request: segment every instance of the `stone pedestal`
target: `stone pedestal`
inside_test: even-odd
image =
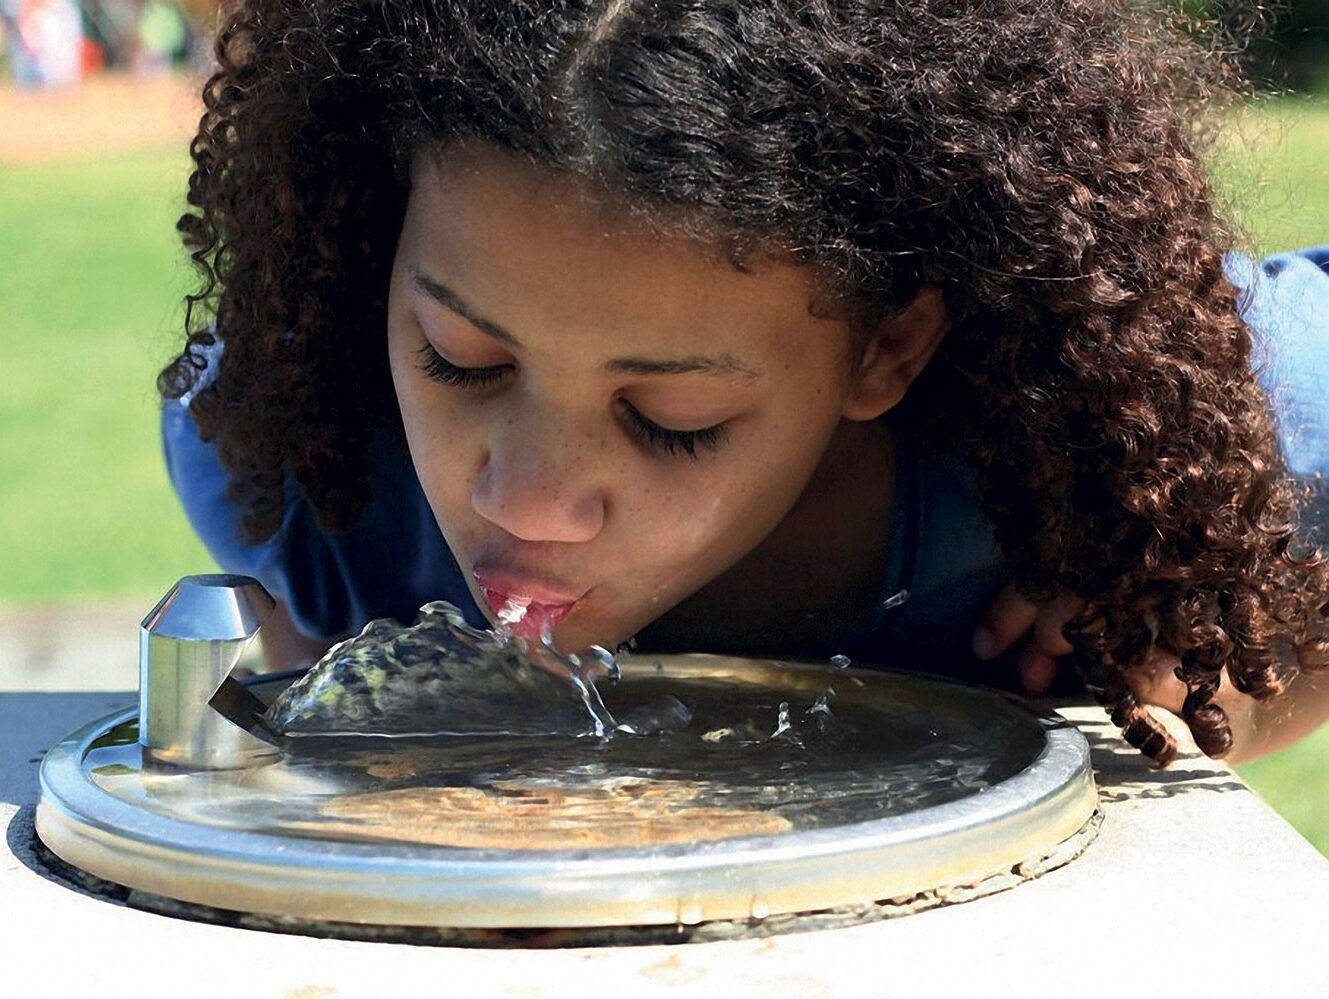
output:
[[[7,993],[16,996],[319,998],[484,995],[646,996],[679,990],[712,997],[771,996],[1029,997],[1142,994],[1172,997],[1329,997],[1329,964],[1320,951],[1329,922],[1329,863],[1225,767],[1190,751],[1168,771],[1156,771],[1119,739],[1098,708],[1080,704],[1057,706],[1085,732],[1092,746],[1104,817],[1100,837],[1073,863],[1004,892],[866,925],[716,943],[577,949],[465,949],[332,940],[208,924],[156,914],[85,893],[47,871],[34,852],[32,821],[40,756],[49,745],[89,720],[136,702],[136,693],[0,692],[0,819],[8,834],[0,875],[0,928]]]

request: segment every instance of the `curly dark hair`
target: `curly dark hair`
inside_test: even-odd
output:
[[[286,477],[294,478],[328,531],[347,528],[367,499],[369,437],[377,426],[401,429],[384,350],[386,293],[414,153],[476,137],[597,185],[662,230],[700,236],[741,265],[753,253],[778,253],[816,269],[827,304],[864,331],[926,284],[942,289],[954,327],[905,403],[920,431],[967,449],[1014,581],[1035,599],[1070,590],[1087,604],[1066,629],[1077,668],[1132,743],[1162,763],[1176,755],[1172,738],[1135,700],[1125,678],[1156,649],[1176,656],[1188,692],[1183,715],[1204,752],[1220,757],[1232,744],[1226,716],[1211,700],[1225,669],[1237,689],[1261,700],[1279,693],[1297,671],[1329,662],[1329,570],[1319,550],[1297,542],[1298,495],[1283,463],[1270,410],[1250,368],[1251,343],[1221,261],[1236,235],[1220,221],[1199,153],[1197,112],[1231,89],[1225,61],[1193,44],[1177,26],[1127,0],[250,0],[231,5],[216,44],[220,67],[208,83],[181,232],[205,283],[189,300],[189,343],[158,379],[167,399],[193,388],[217,327],[227,344],[217,375],[190,406],[203,438],[217,442],[251,541],[278,529]]]

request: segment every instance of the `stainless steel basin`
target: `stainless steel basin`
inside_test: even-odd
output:
[[[625,658],[620,683],[602,694],[617,715],[669,692],[695,711],[688,732],[609,739],[377,739],[301,744],[281,757],[253,753],[231,769],[166,760],[141,742],[138,711],[126,710],[82,727],[52,749],[42,764],[37,834],[59,858],[98,877],[170,899],[278,917],[398,927],[605,927],[752,920],[920,897],[961,898],[976,885],[1011,883],[1074,856],[1060,845],[1090,839],[1097,802],[1086,741],[1071,724],[1005,696],[912,674],[812,664],[697,655]],[[794,737],[743,742],[723,735],[736,722],[773,732],[783,707]],[[268,702],[292,679],[288,676],[252,682],[249,690]]]

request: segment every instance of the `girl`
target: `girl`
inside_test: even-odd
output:
[[[1166,763],[1176,746],[1144,704],[1177,710],[1210,755],[1251,755],[1310,728],[1329,711],[1313,673],[1329,660],[1329,566],[1297,533],[1299,485],[1289,476],[1222,254],[1229,242],[1193,142],[1192,115],[1220,92],[1224,68],[1119,0],[249,0],[234,7],[219,38],[181,231],[206,284],[191,300],[188,344],[161,376],[168,466],[192,520],[224,568],[257,576],[278,598],[295,654],[316,651],[377,615],[409,619],[424,600],[449,598],[480,624],[517,605],[565,649],[635,640],[642,649],[829,656],[992,680],[974,653],[992,655],[1036,617],[1042,653],[1065,653],[1135,746]],[[1009,583],[972,648],[968,636],[1003,583]]]

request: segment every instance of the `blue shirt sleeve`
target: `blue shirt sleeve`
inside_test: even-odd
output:
[[[242,541],[239,534],[239,516],[226,499],[227,476],[214,448],[199,439],[185,400],[171,400],[164,405],[161,423],[164,458],[169,479],[182,503],[187,519],[214,559],[224,570],[254,577],[260,580],[274,597],[285,600],[287,595],[280,579],[274,572],[278,546],[275,538],[262,545],[251,545]]]
[[[1271,256],[1258,265],[1245,255],[1233,254],[1227,260],[1228,277],[1242,292],[1241,313],[1254,335],[1253,365],[1273,407],[1286,460],[1293,474],[1305,478],[1323,476],[1329,469],[1329,270],[1329,246]]]
[[[167,402],[162,413],[162,433],[167,471],[191,525],[223,570],[256,577],[274,597],[286,605],[297,628],[306,635],[334,638],[357,631],[374,618],[389,617],[410,623],[423,602],[445,598],[459,607],[474,627],[486,624],[436,523],[404,448],[383,433],[373,442],[371,500],[349,531],[332,534],[319,529],[312,508],[288,479],[281,524],[274,536],[259,544],[244,542],[239,533],[241,514],[226,497],[228,477],[214,446],[200,439],[186,400]]]
[[[1254,334],[1254,368],[1270,399],[1288,468],[1303,488],[1300,537],[1312,545],[1329,546],[1329,309],[1329,245],[1273,256],[1257,264],[1247,256],[1232,254],[1227,261],[1228,277],[1242,290],[1241,313]]]

